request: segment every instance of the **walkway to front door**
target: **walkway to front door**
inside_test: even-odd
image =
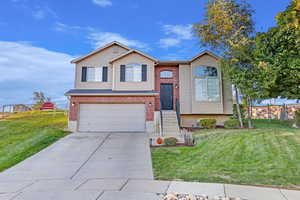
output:
[[[160,86],[160,93],[161,109],[164,110],[173,110],[173,84],[167,83],[161,83]]]

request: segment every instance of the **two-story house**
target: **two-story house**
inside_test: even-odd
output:
[[[222,70],[219,64],[219,57],[208,51],[204,51],[190,60],[176,61],[162,61],[117,42],[113,42],[88,54],[72,61],[76,65],[75,76],[75,87],[66,93],[70,101],[69,129],[73,131],[90,132],[154,132],[158,123],[165,117],[164,122],[170,119],[174,116],[179,120],[181,127],[198,127],[198,120],[201,118],[216,118],[218,124],[222,124],[232,113],[232,97],[231,84],[222,77]],[[170,115],[160,115],[161,111]]]

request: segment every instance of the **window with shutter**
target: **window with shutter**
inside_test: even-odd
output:
[[[89,82],[102,82],[103,80],[103,68],[105,67],[87,67],[86,74],[86,81]]]
[[[128,82],[141,82],[142,80],[142,66],[141,64],[133,63],[131,64],[127,64],[125,70],[125,81]]]

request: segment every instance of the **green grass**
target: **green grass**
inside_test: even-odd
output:
[[[30,156],[40,151],[46,147],[53,143],[62,137],[66,136],[69,132],[62,130],[66,127],[67,121],[67,116],[62,112],[45,112],[36,111],[32,112],[29,112],[17,114],[14,114],[3,120],[0,120],[0,172],[16,164]]]
[[[243,184],[276,186],[292,188],[300,188],[300,130],[291,128],[287,123],[273,120],[255,120],[256,129],[250,130],[241,130],[237,129],[233,130],[224,129],[206,130],[201,130],[194,133],[197,143],[195,147],[157,148],[152,148],[152,156],[155,178],[163,180],[170,180],[179,179],[187,181],[213,182]]]

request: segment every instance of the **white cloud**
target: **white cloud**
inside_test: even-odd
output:
[[[102,46],[113,41],[117,41],[131,47],[139,48],[147,51],[149,49],[148,45],[144,43],[137,40],[132,40],[128,39],[117,33],[107,32],[92,32],[88,35],[88,39],[90,39],[94,48],[97,48]]]
[[[165,33],[165,34],[169,35],[173,35],[177,36],[177,38],[185,40],[188,40],[193,38],[192,29],[192,25],[190,24],[186,25],[163,25],[163,29]]]
[[[176,38],[164,38],[159,40],[160,47],[165,48],[171,47],[174,46],[178,46],[180,44],[181,40]]]
[[[54,26],[54,30],[58,32],[64,32],[72,30],[78,30],[83,28],[79,26],[73,26],[67,25],[63,23],[59,22],[56,22]]]
[[[189,40],[193,39],[192,29],[192,25],[190,24],[186,24],[188,25],[163,25],[162,28],[164,34],[169,36],[171,37],[160,39],[159,43],[162,48],[167,48],[177,46],[181,45],[179,44],[184,40]]]
[[[74,67],[70,62],[73,58],[73,56],[63,53],[52,51],[42,48],[33,46],[27,43],[0,41],[0,70],[1,74],[0,85],[0,89],[1,97],[5,99],[5,101],[0,102],[0,104],[9,103],[30,103],[31,95],[33,91],[43,91],[53,99],[60,99],[64,96],[64,92],[73,87],[74,75],[73,69]]]
[[[112,6],[112,2],[109,0],[92,0],[93,3],[99,6],[103,7]]]

